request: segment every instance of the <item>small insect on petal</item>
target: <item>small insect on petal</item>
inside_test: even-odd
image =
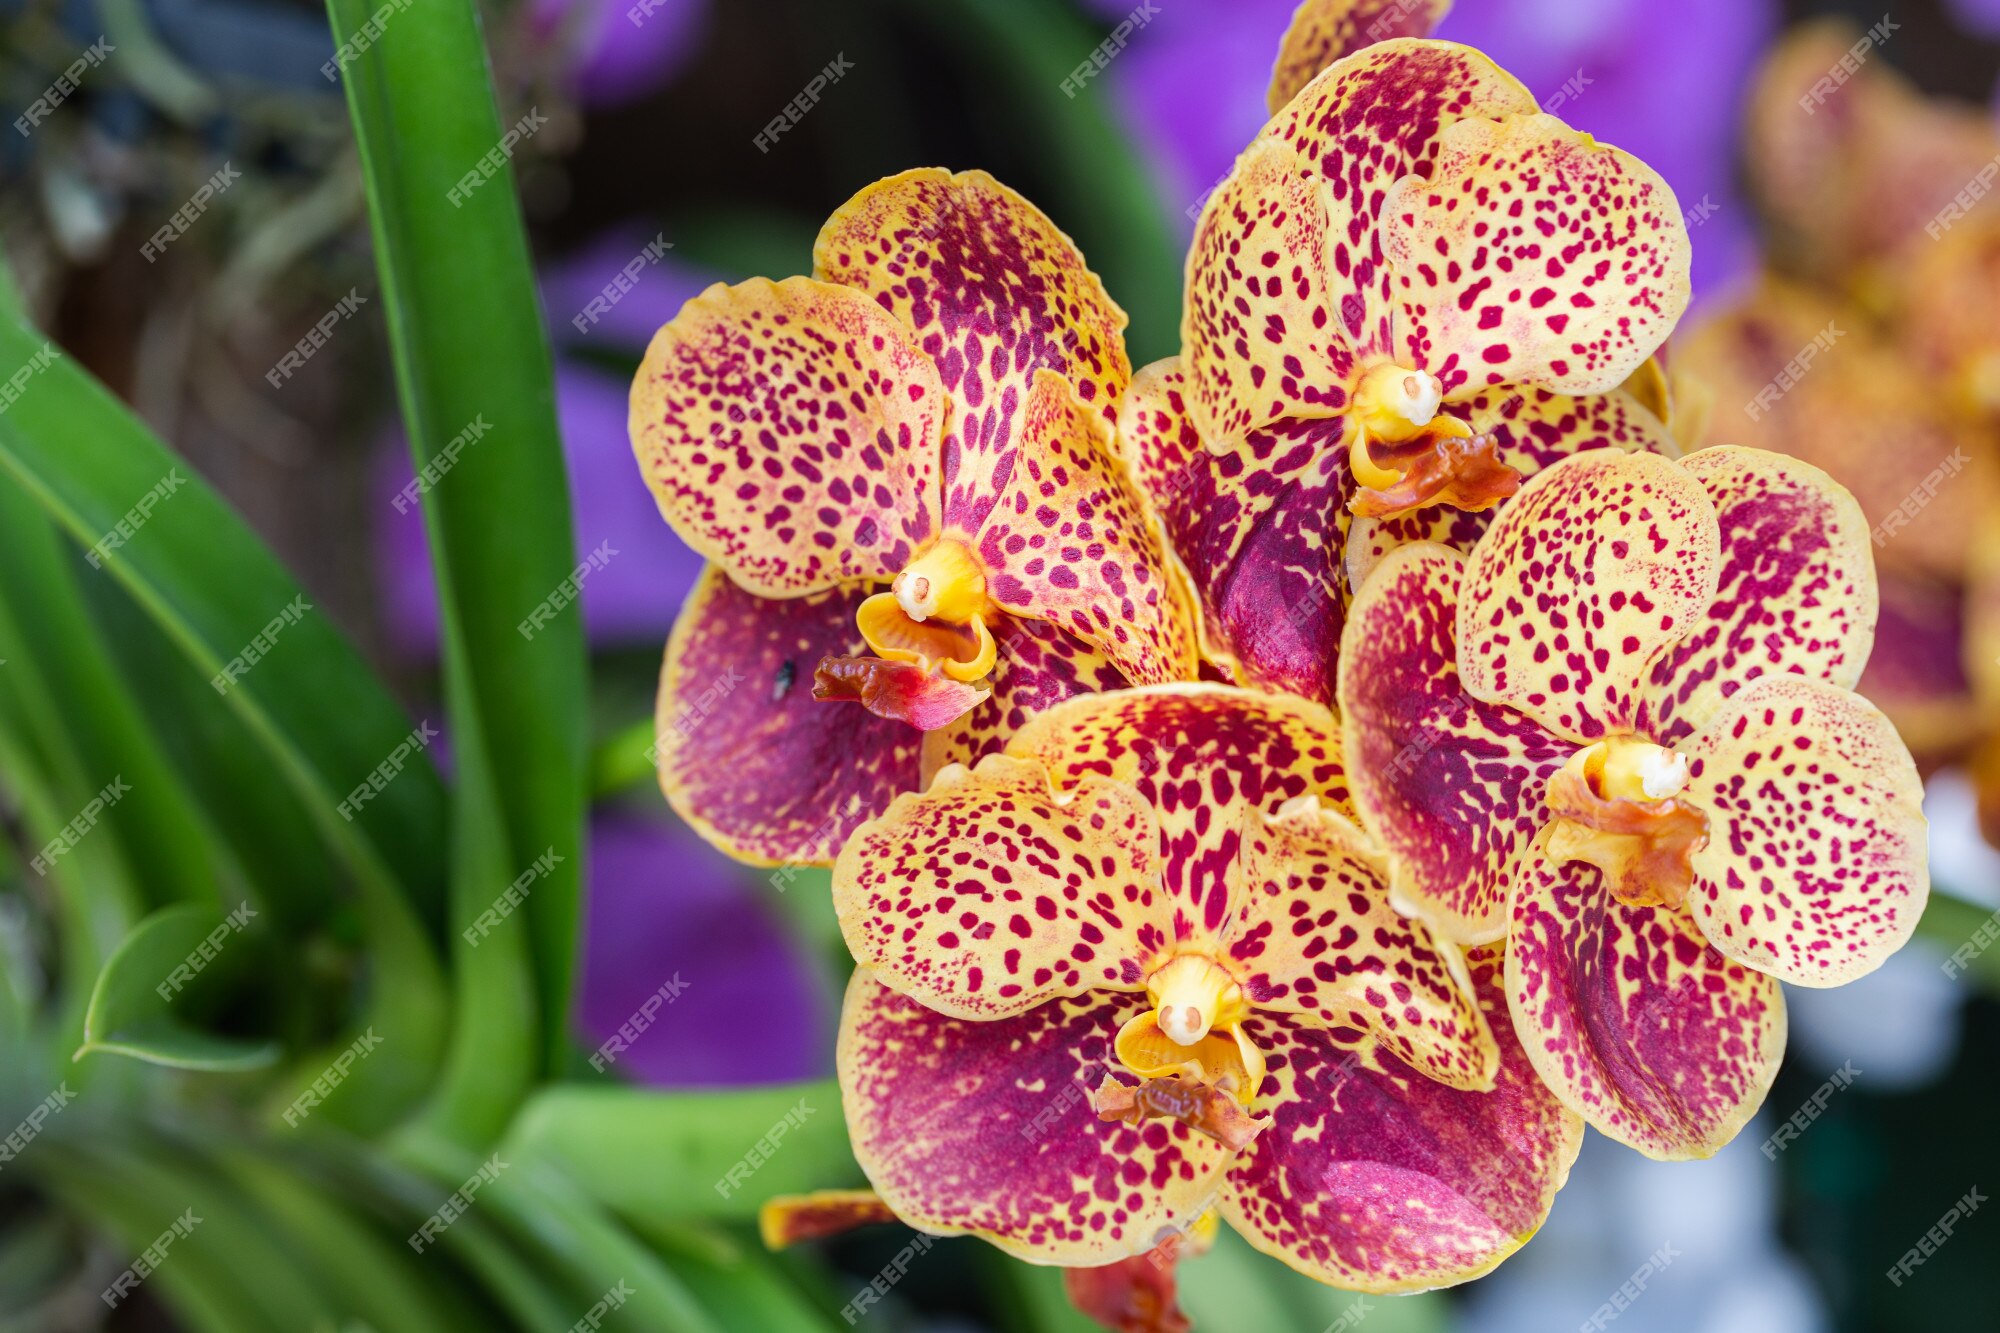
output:
[[[1172,1119],[1234,1151],[1246,1148],[1271,1122],[1269,1117],[1254,1118],[1245,1111],[1232,1093],[1183,1075],[1170,1075],[1127,1086],[1108,1073],[1095,1093],[1094,1106],[1099,1120],[1140,1123],[1147,1119]]]

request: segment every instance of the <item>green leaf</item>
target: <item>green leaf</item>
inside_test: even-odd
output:
[[[1966,978],[1994,995],[2000,995],[2000,947],[1992,947],[1996,921],[2000,921],[2000,913],[1951,893],[1946,887],[1934,884],[1916,933],[1932,941],[1948,955],[1949,974]]]
[[[541,1091],[525,1105],[505,1142],[503,1153],[554,1165],[589,1195],[621,1215],[647,1225],[672,1224],[700,1218],[755,1219],[761,1201],[773,1195],[860,1184],[862,1178],[849,1148],[837,1084],[829,1080],[722,1092],[666,1092],[624,1087],[557,1086]],[[751,1150],[768,1137],[776,1142],[754,1164]]]
[[[555,1067],[567,1043],[566,1015],[575,942],[586,778],[586,669],[565,472],[555,416],[551,368],[508,160],[520,136],[536,128],[539,107],[501,127],[474,10],[466,0],[440,0],[399,11],[341,72],[361,161],[404,422],[419,475],[431,479],[422,501],[441,607],[445,694],[458,775],[454,796],[451,897],[454,930],[468,929],[518,877],[551,851],[561,862],[533,882],[525,908],[473,942],[456,943],[459,1023],[435,1113],[438,1128],[458,1138],[495,1136],[536,1071]],[[335,42],[351,40],[378,10],[372,0],[328,0]]]
[[[228,504],[87,374],[25,327],[0,318],[0,379],[23,376],[19,392],[0,416],[0,464],[87,550],[116,535],[124,544],[98,550],[100,574],[119,580],[207,678],[216,676],[304,594]],[[223,693],[308,809],[322,834],[360,879],[396,884],[439,931],[443,923],[443,789],[426,752],[404,745],[413,725],[362,663],[352,646],[316,608],[280,631],[268,652]],[[342,813],[342,804],[398,753],[400,766],[382,788]]]
[[[244,1071],[268,1065],[280,1054],[277,1044],[215,1034],[193,1025],[186,1016],[238,967],[255,945],[243,935],[256,927],[240,917],[226,918],[217,908],[190,904],[161,908],[142,921],[108,959],[94,986],[84,1025],[84,1042],[76,1057],[97,1052],[120,1054],[158,1065],[206,1071]]]

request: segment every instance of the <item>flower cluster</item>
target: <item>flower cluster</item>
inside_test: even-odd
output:
[[[824,1234],[826,1215],[899,1218],[929,1234],[973,1233],[1026,1260],[1097,1272],[1070,1289],[1092,1312],[1172,1301],[1135,1257],[1172,1258],[1221,1218],[1260,1249],[1323,1281],[1374,1292],[1433,1288],[1486,1273],[1535,1233],[1591,1126],[1658,1158],[1711,1154],[1750,1118],[1774,1077],[1786,1032],[1778,982],[1831,986],[1868,972],[1910,935],[1928,892],[1916,767],[1886,717],[1854,692],[1874,639],[1877,589],[1868,519],[1844,489],[1811,463],[1735,446],[1681,452],[1703,429],[1699,387],[1661,351],[1688,301],[1689,238],[1673,193],[1643,162],[1567,127],[1479,52],[1418,36],[1442,6],[1307,2],[1279,55],[1271,119],[1206,205],[1190,257],[1180,356],[1131,374],[1118,309],[1049,219],[985,175],[917,171],[868,188],[826,224],[811,277],[710,289],[657,335],[632,391],[632,441],[665,518],[713,563],[669,642],[660,698],[662,783],[677,809],[717,843],[749,859],[831,862],[839,927],[855,960],[836,1052],[846,1118],[873,1195],[781,1205],[767,1236]]]

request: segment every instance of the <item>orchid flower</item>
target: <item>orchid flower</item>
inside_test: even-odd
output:
[[[938,1234],[973,1233],[1030,1262],[1097,1268],[1140,1254],[1193,1225],[1211,1204],[1255,1245],[1320,1280],[1376,1292],[1464,1281],[1495,1266],[1539,1226],[1577,1151],[1581,1126],[1542,1087],[1503,1022],[1496,950],[1465,960],[1390,907],[1374,846],[1353,824],[1333,714],[1314,702],[1203,683],[1074,698],[1035,718],[975,767],[952,766],[855,833],[835,865],[835,907],[857,966],[843,1016],[836,1060],[853,1147],[876,1192],[907,1223]]]
[[[1391,552],[1357,595],[1343,645],[1338,691],[1356,808],[1386,849],[1396,902],[1463,944],[1505,940],[1505,984],[1515,1032],[1554,1094],[1603,1132],[1660,1159],[1707,1156],[1753,1115],[1775,1075],[1786,1035],[1780,981],[1822,988],[1865,975],[1911,936],[1928,895],[1920,779],[1888,719],[1854,693],[1876,625],[1867,522],[1850,495],[1812,465],[1764,451],[1718,446],[1679,460],[1601,451],[1570,457],[1529,480],[1467,556],[1430,543]]]
[[[1397,543],[1419,537],[1468,544],[1525,475],[1584,448],[1674,452],[1662,420],[1644,402],[1661,375],[1647,364],[1688,302],[1689,240],[1672,191],[1646,165],[1543,114],[1525,88],[1473,49],[1407,37],[1361,48],[1316,75],[1266,126],[1207,204],[1190,254],[1181,357],[1138,375],[1121,421],[1122,444],[1197,586],[1211,658],[1242,681],[1329,701],[1349,581]]]
[[[1109,431],[1130,373],[1120,336],[1125,320],[1069,240],[1033,206],[985,174],[917,170],[873,184],[832,215],[815,246],[815,277],[711,287],[657,334],[632,387],[632,443],[663,517],[712,563],[683,610],[667,649],[659,702],[661,782],[679,813],[724,849],[751,860],[828,862],[849,832],[946,761],[976,758],[1032,713],[1081,691],[1191,678],[1197,665],[1192,604],[1148,510],[1118,463]]]

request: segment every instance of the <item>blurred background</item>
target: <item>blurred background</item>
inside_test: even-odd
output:
[[[622,556],[584,587],[600,758],[575,1037],[590,1050],[673,973],[689,990],[634,1046],[619,1071],[663,1087],[725,1087],[829,1076],[843,961],[821,871],[779,876],[730,864],[676,824],[652,784],[644,752],[661,645],[699,564],[658,519],[625,440],[626,386],[651,333],[708,283],[806,272],[819,222],[868,181],[918,165],[986,169],[1028,196],[1074,237],[1127,312],[1135,367],[1177,350],[1182,257],[1202,200],[1265,119],[1264,92],[1289,0],[889,0],[525,0],[482,4],[503,123],[546,117],[513,159],[552,341],[579,556],[608,542]],[[0,105],[24,109],[100,37],[113,49],[51,113],[0,135],[0,242],[40,327],[128,403],[235,504],[420,715],[437,699],[437,603],[401,440],[360,177],[323,11],[302,0],[0,0]],[[1899,1288],[1882,1275],[1967,1189],[2000,1186],[2000,1010],[1976,970],[1943,966],[2000,901],[2000,860],[1980,841],[1959,751],[1938,746],[1930,800],[1938,881],[1970,906],[1863,982],[1833,993],[1794,992],[1786,1067],[1757,1122],[1711,1162],[1657,1165],[1592,1135],[1546,1230],[1493,1277],[1448,1295],[1367,1303],[1370,1330],[1566,1331],[1588,1322],[1628,1279],[1645,1291],[1614,1316],[1619,1332],[1786,1333],[1990,1326],[2000,1220],[1981,1211]],[[2000,67],[2000,5],[1988,0],[1840,4],[1771,0],[1461,0],[1437,35],[1482,47],[1571,124],[1636,153],[1666,175],[1693,224],[1697,317],[1727,308],[1769,267],[1796,268],[1760,211],[1758,169],[1744,152],[1751,81],[1780,33],[1816,15],[1893,25],[1868,58],[1987,120]],[[1322,1329],[1349,1315],[1353,1298],[1315,1288],[1227,1240],[1183,1271],[1188,1309],[1203,1329]],[[1016,1287],[992,1252],[955,1240],[901,1284],[871,1328],[1033,1329],[1045,1290]],[[866,1231],[797,1257],[791,1280],[840,1294],[877,1273],[904,1238]],[[242,175],[154,261],[140,253],[149,233],[225,162]],[[1064,87],[1078,63],[1135,11],[1134,31],[1102,75]],[[766,134],[774,116],[829,65],[838,71],[797,124]],[[1839,1085],[1782,1151],[1760,1145],[1831,1080]],[[70,1326],[28,1323],[0,1265],[0,1329]],[[114,1327],[171,1327],[143,1297],[115,1315]],[[280,360],[344,301],[347,310],[295,366]],[[0,1226],[24,1205],[0,1175]]]

